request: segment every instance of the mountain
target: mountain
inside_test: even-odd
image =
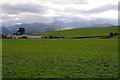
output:
[[[0,30],[4,33],[2,34],[12,34],[16,32],[18,32],[16,31],[20,28],[18,27],[22,27],[25,28],[27,34],[28,33],[32,33],[45,32],[52,31],[61,30],[74,28],[89,27],[99,27],[110,26],[114,26],[112,24],[106,23],[102,24],[98,23],[94,23],[90,21],[85,21],[81,22],[77,21],[69,22],[64,22],[56,21],[48,24],[44,23],[25,23],[17,25],[9,26],[4,27],[3,25],[3,30]]]
[[[0,28],[0,34],[10,34],[12,32],[5,27],[3,26],[1,27]]]
[[[2,34],[2,27],[0,27],[0,34]]]
[[[31,33],[42,32],[53,31],[63,29],[61,27],[48,24],[40,23],[28,23],[30,24],[26,23],[23,23],[23,24],[11,26],[7,28],[14,33],[18,31],[16,30],[20,29],[18,28],[21,27],[25,28],[26,32],[27,33]]]
[[[79,21],[68,22],[64,23],[64,22],[57,21],[50,24],[57,26],[61,26],[65,28],[74,28],[87,27],[99,27],[110,26],[114,26],[112,24],[106,23],[95,23],[92,21],[87,21],[77,22]]]
[[[62,27],[66,27],[66,24],[64,22],[58,21],[54,21],[56,22],[52,22],[51,25],[61,26]]]

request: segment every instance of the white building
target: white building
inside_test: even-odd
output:
[[[12,39],[13,38],[15,39],[20,38],[42,38],[42,36],[36,35],[28,35],[24,34],[26,35],[13,35]]]

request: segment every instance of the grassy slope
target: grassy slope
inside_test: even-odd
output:
[[[97,35],[106,35],[110,33],[111,32],[118,32],[118,27],[101,27],[97,28],[80,28],[69,30],[58,31],[48,32],[39,33],[42,35],[49,36],[47,35],[60,36],[71,37],[80,36],[84,36]]]

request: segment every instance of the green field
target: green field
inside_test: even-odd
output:
[[[3,70],[3,78],[117,78],[118,76],[118,39],[114,38],[108,39],[104,39],[95,38],[91,39],[3,39],[3,65],[2,64]],[[69,34],[63,31],[64,35],[68,35],[71,36],[77,34],[76,32],[77,31],[73,32],[72,30]],[[107,31],[107,29],[104,28],[102,30],[104,31],[104,29],[106,30],[106,33],[113,32],[117,32],[116,26],[115,29],[111,29],[111,31]],[[55,32],[48,33],[45,34],[47,35],[55,33],[57,34],[55,35],[59,35],[61,34]],[[98,35],[98,33],[103,33],[100,30],[96,31],[96,35]],[[79,29],[81,31],[85,31],[80,29]],[[90,33],[88,32],[89,33],[84,33],[86,34]],[[80,33],[83,34],[83,32]],[[109,27],[112,28],[114,27]]]
[[[55,36],[59,36],[72,37],[85,36],[91,36],[102,35],[106,35],[110,33],[111,32],[118,32],[118,27],[116,26],[112,26],[110,27],[105,27],[91,28],[80,28],[74,29],[70,30],[72,29],[68,30],[58,31],[49,32],[45,32],[39,33],[42,35],[49,36],[50,35]]]

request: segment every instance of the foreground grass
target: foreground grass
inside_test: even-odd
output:
[[[4,39],[3,42],[3,78],[102,78],[107,77],[109,78],[114,77],[114,78],[118,77],[118,51],[117,53],[118,49],[117,43],[118,45],[117,39],[76,39],[78,40],[72,39],[51,39],[46,40],[42,39]]]

